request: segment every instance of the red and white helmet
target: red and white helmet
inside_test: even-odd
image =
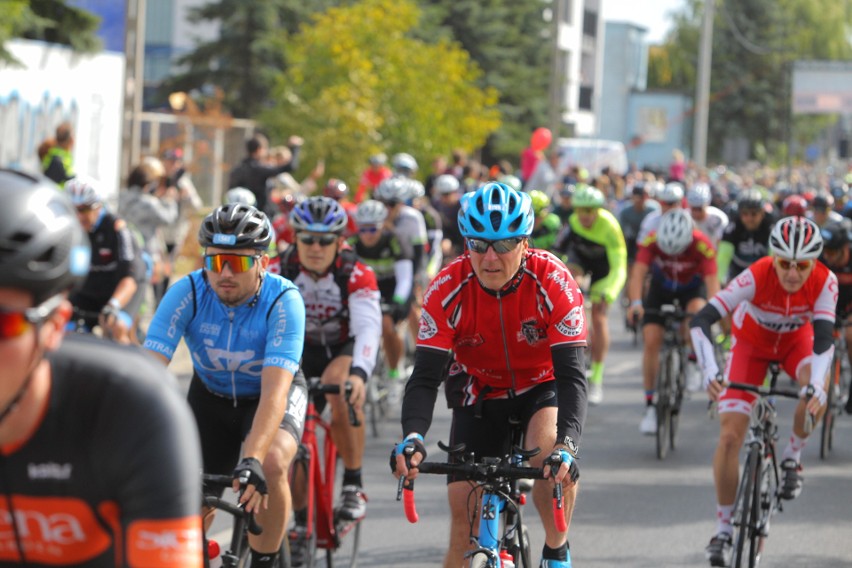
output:
[[[770,252],[774,255],[788,260],[805,260],[818,258],[823,248],[823,241],[819,227],[815,222],[807,218],[799,216],[781,218],[774,226],[770,234],[769,245]]]

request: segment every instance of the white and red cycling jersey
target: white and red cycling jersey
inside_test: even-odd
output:
[[[417,346],[453,352],[455,361],[470,376],[463,390],[462,406],[474,405],[486,385],[490,388],[483,398],[503,398],[524,392],[543,382],[555,380],[551,350],[555,346],[585,346],[587,335],[582,294],[567,268],[552,254],[544,250],[532,249],[527,251],[523,266],[511,284],[498,293],[489,291],[479,284],[467,254],[459,257],[439,272],[424,295]]]
[[[819,318],[834,323],[838,289],[837,277],[819,261],[800,290],[792,294],[784,290],[774,269],[772,257],[764,257],[754,263],[709,301],[723,316],[732,313],[735,335],[746,339],[750,342],[770,346],[784,340],[785,335],[795,331]]]
[[[301,266],[296,247],[292,247],[281,255],[282,275],[289,279],[298,287],[304,301],[306,314],[305,333],[305,346],[337,346],[354,338],[354,347],[352,367],[362,369],[368,378],[374,369],[381,334],[382,320],[379,292],[375,274],[372,269],[359,261],[350,247],[344,245],[327,273],[317,278]]]

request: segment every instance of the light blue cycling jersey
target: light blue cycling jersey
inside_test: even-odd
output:
[[[171,360],[180,339],[184,337],[192,357],[194,370],[210,391],[231,398],[257,398],[260,394],[262,368],[268,366],[280,367],[296,374],[302,354],[305,332],[305,306],[299,290],[291,281],[274,274],[265,273],[257,298],[253,297],[240,306],[232,307],[222,303],[199,269],[176,282],[166,293],[154,315],[143,346]]]

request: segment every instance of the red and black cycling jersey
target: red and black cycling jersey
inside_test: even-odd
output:
[[[72,334],[66,337],[60,350],[48,356],[51,378],[49,398],[36,427],[23,441],[0,448],[0,559],[1,565],[116,567],[200,567],[202,563],[199,509],[201,460],[194,420],[165,369],[138,350],[109,345],[96,338]]]
[[[567,268],[552,254],[543,250],[531,249],[526,252],[519,273],[498,293],[483,288],[474,272],[467,252],[440,271],[424,294],[414,371],[407,387],[403,410],[404,431],[424,434],[430,423],[435,397],[426,393],[435,390],[442,377],[433,375],[434,365],[424,361],[430,357],[446,361],[452,349],[454,363],[463,367],[464,385],[446,385],[451,407],[475,405],[479,399],[511,398],[547,381],[557,380],[559,403],[559,435],[569,434],[578,440],[585,411],[585,378],[579,362],[576,369],[554,368],[557,350],[568,348],[583,348],[586,344],[586,328],[582,293]],[[425,391],[417,396],[408,396],[422,386]]]
[[[692,241],[684,251],[676,255],[668,255],[658,247],[656,231],[652,233],[640,243],[635,261],[649,266],[654,283],[667,291],[679,292],[696,288],[702,284],[707,276],[717,275],[716,252],[708,237],[694,228]]]

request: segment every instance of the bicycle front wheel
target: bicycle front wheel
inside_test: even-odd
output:
[[[360,542],[362,520],[356,521],[344,521],[338,520],[336,523],[336,538],[338,545],[336,548],[327,550],[326,557],[326,562],[327,568],[332,568],[336,565],[351,568],[355,568],[357,565]]]
[[[482,552],[476,552],[471,558],[469,566],[471,568],[489,568],[489,557],[486,553]]]
[[[749,451],[740,481],[734,512],[734,523],[736,531],[734,542],[734,568],[746,567],[753,568],[756,564],[760,536],[756,526],[759,520],[760,492],[759,474],[760,470],[760,455],[758,446],[752,446]]]
[[[669,420],[669,433],[670,449],[675,451],[677,437],[680,413],[685,387],[685,372],[687,361],[683,348],[673,349],[670,353],[670,371],[672,392],[670,397]]]
[[[656,409],[657,419],[656,442],[657,457],[661,460],[665,459],[670,445],[671,407],[672,378],[671,359],[671,348],[666,348],[661,355],[660,367],[658,372],[657,383],[657,396]]]
[[[820,455],[820,459],[827,459],[832,448],[834,422],[838,413],[836,410],[839,404],[840,397],[839,386],[839,374],[841,370],[841,362],[836,352],[832,361],[831,371],[826,396],[826,409],[823,415],[822,421]]]

